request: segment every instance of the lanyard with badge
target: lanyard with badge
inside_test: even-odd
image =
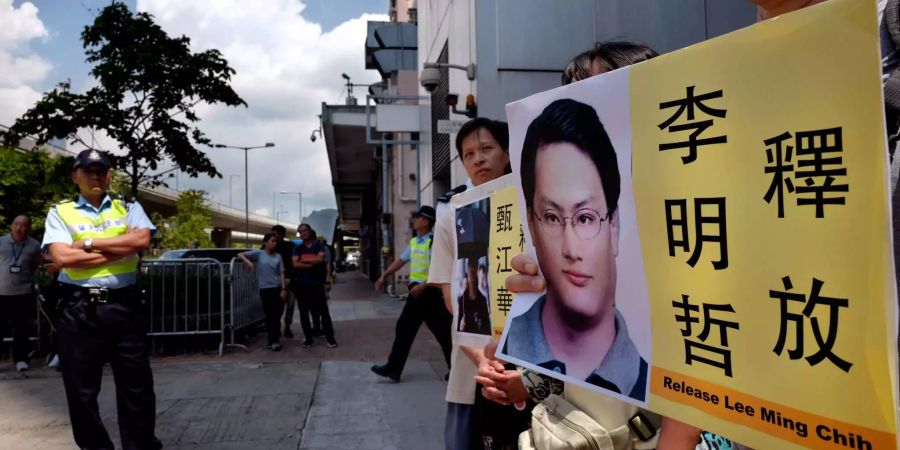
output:
[[[25,243],[18,245],[14,242],[10,242],[13,252],[13,259],[12,263],[9,268],[9,273],[16,274],[20,273],[22,268],[19,260],[24,250]]]

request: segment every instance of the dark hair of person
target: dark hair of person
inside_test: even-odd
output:
[[[643,43],[628,41],[611,41],[594,44],[594,47],[574,57],[563,70],[562,81],[564,85],[592,77],[592,65],[596,61],[605,72],[610,71],[641,62],[658,56],[657,52]]]
[[[273,238],[277,236],[275,233],[271,232],[264,234],[262,241],[264,245],[266,243],[272,238]]]
[[[316,232],[309,224],[304,223],[298,226],[298,232],[302,226],[308,228],[310,235],[310,240],[314,240],[318,238]]]
[[[280,233],[281,235],[285,235],[286,233],[286,229],[284,226],[278,225],[274,225],[276,226],[271,227],[271,231],[276,233]]]
[[[538,152],[548,145],[558,143],[570,143],[578,148],[591,159],[596,168],[602,184],[608,209],[607,215],[611,216],[616,209],[620,193],[620,177],[615,150],[594,108],[583,103],[570,99],[560,99],[551,103],[532,121],[527,130],[523,146],[521,162],[521,181],[527,209],[531,212],[534,206],[536,162]],[[560,183],[568,182],[561,178]]]
[[[508,152],[509,148],[509,128],[507,122],[494,120],[482,117],[478,117],[470,120],[463,125],[458,132],[456,138],[455,143],[458,155],[462,159],[462,154],[463,140],[471,134],[476,132],[480,129],[484,129],[488,131],[503,150]],[[507,166],[505,173],[511,173],[511,168]]]

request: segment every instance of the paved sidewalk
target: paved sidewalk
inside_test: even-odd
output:
[[[309,349],[301,348],[302,339],[284,340],[284,352],[272,352],[264,348],[264,332],[248,338],[249,352],[233,349],[224,356],[202,354],[152,359],[157,396],[157,434],[167,449],[429,449],[442,447],[445,407],[444,396],[446,367],[437,344],[425,326],[421,329],[400,384],[373,375],[368,367],[385,361],[393,338],[394,324],[403,304],[373,291],[371,283],[357,273],[341,274],[341,283],[334,288],[331,302],[339,348],[329,350],[320,339]],[[7,359],[0,363],[0,449],[74,449],[61,376],[52,369],[38,367],[23,374],[15,373]],[[113,379],[107,367],[99,401],[103,419],[114,443],[119,447]],[[294,322],[295,335],[299,332],[299,323]]]
[[[199,364],[157,365],[154,369],[157,397],[157,435],[168,448],[199,449],[244,449],[249,448],[296,449],[315,384],[318,364],[276,363],[268,364],[208,363]],[[0,449],[75,449],[67,413],[61,378],[53,372],[52,377],[0,381],[0,384],[0,441]],[[114,443],[120,447],[112,375],[107,371],[99,400],[102,417]]]
[[[379,378],[370,372],[368,363],[344,361],[327,361],[322,364],[314,398],[299,449],[398,450],[438,449],[443,447],[443,428],[446,404],[444,400],[445,384],[429,365],[420,361],[411,361],[407,364],[402,383],[397,383]]]

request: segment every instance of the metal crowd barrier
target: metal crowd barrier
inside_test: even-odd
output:
[[[235,343],[235,332],[261,323],[265,318],[259,295],[257,276],[236,257],[227,265],[211,258],[195,258],[172,260],[143,260],[140,268],[139,285],[147,304],[149,320],[148,337],[219,335],[219,355],[223,354],[225,347],[247,347]],[[50,284],[50,276],[40,270],[37,281],[38,293],[33,319],[36,323],[37,336],[29,336],[30,341],[36,341],[40,350],[43,328],[46,324],[53,331],[53,322],[42,306],[53,309],[52,301],[44,302],[41,298]],[[0,343],[10,343],[13,338],[0,335]]]
[[[257,324],[263,321],[265,317],[263,308],[260,300],[257,275],[245,266],[239,258],[233,258],[230,263],[230,319],[229,323],[230,339],[230,345],[245,348],[244,346],[235,343],[234,333],[238,330]]]
[[[139,280],[149,312],[149,336],[167,336],[220,335],[219,354],[222,355],[226,341],[226,282],[227,274],[222,263],[210,258],[198,258],[194,259],[164,260],[143,260]]]

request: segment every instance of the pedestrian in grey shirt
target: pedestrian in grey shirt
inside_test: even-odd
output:
[[[39,265],[41,256],[40,243],[30,236],[30,220],[27,216],[19,215],[13,221],[10,234],[0,237],[0,331],[12,328],[13,340],[13,358],[18,372],[29,370],[28,362],[29,348],[28,335],[30,322],[36,310],[33,286],[34,273]],[[7,333],[0,332],[0,338]]]
[[[280,339],[281,335],[280,320],[284,310],[284,303],[287,298],[287,289],[284,274],[285,269],[281,255],[276,250],[279,240],[275,233],[268,233],[263,237],[264,250],[253,250],[241,253],[238,256],[248,268],[256,272],[259,284],[260,299],[262,303],[265,315],[265,320],[270,348],[274,351],[281,351]]]

